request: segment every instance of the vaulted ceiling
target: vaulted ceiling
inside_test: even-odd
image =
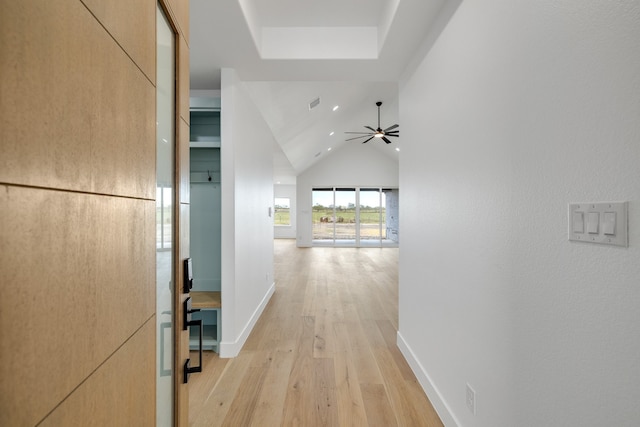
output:
[[[383,127],[398,123],[398,81],[433,25],[445,0],[238,0],[190,0],[191,14],[190,60],[192,89],[220,89],[220,68],[234,68],[247,86],[254,102],[261,111],[277,142],[274,152],[274,182],[293,183],[296,176],[318,161],[330,155],[343,144],[359,143],[359,140],[345,142],[345,131],[366,131],[365,125],[376,127],[377,121],[376,101],[383,101],[381,120]],[[377,139],[369,141],[366,146],[385,151],[388,155],[397,157],[402,137],[388,145]],[[318,107],[309,110],[309,103],[319,97]]]

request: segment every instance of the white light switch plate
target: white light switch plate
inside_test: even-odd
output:
[[[571,203],[568,207],[568,211],[569,227],[568,228],[569,240],[628,247],[628,222],[627,218],[628,202],[592,202],[590,203]],[[598,223],[595,228],[581,226],[580,222],[583,217],[586,223],[588,218],[598,218]],[[611,223],[612,218],[615,218],[615,224]]]

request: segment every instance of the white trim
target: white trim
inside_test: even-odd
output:
[[[404,339],[399,331],[397,333],[397,343],[398,347],[410,366],[416,377],[443,423],[447,427],[458,427],[460,424],[426,371],[413,352],[408,344]]]
[[[231,358],[236,357],[239,353],[267,304],[275,291],[275,282],[273,282],[260,303],[256,308],[249,320],[236,340],[231,342],[227,342],[221,341],[219,347],[219,358]]]

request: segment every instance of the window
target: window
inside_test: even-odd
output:
[[[275,198],[275,206],[274,225],[279,226],[290,226],[290,198]]]
[[[359,195],[360,196],[359,223],[360,227],[359,234],[361,240],[375,240],[386,239],[385,216],[385,198],[381,196],[381,192],[379,188],[361,188]]]
[[[335,216],[334,207],[334,188],[314,188],[312,194],[312,225],[313,241],[334,241],[334,220]]]
[[[364,246],[398,246],[398,189],[355,187],[357,188],[312,188],[312,239],[315,244],[323,245]]]

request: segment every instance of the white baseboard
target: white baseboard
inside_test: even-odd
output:
[[[224,341],[220,342],[219,349],[219,358],[232,358],[237,356],[264,309],[275,291],[275,282],[273,282],[260,303],[256,308],[240,334],[235,341],[226,342]]]
[[[397,333],[397,344],[401,352],[404,356],[417,379],[439,416],[441,420],[446,427],[458,427],[460,424],[454,415],[439,391],[422,365],[416,357],[414,353],[399,331]]]

